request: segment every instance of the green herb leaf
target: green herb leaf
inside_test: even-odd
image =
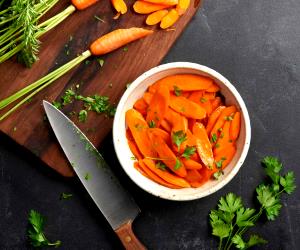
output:
[[[230,230],[230,226],[226,224],[223,222],[218,222],[217,224],[216,222],[213,228],[212,234],[222,239],[229,236]]]
[[[269,242],[257,235],[251,235],[249,241],[247,243],[247,248],[249,248],[256,245],[260,245],[268,243]]]
[[[30,240],[31,245],[35,247],[50,246],[52,246],[57,247],[61,245],[61,241],[57,241],[53,243],[49,242],[45,235],[43,231],[44,227],[45,219],[41,214],[34,210],[30,210],[30,211],[28,219],[30,226],[28,230],[28,236]]]
[[[216,172],[213,174],[213,177],[217,180],[221,179],[219,178],[225,173],[221,170]]]
[[[178,170],[182,165],[180,161],[179,162],[178,158],[176,158],[176,162],[174,168],[174,170]]]
[[[213,135],[212,133],[211,141],[214,143],[216,143],[218,138],[217,139],[217,135],[214,133]]]
[[[185,159],[190,159],[190,156],[194,154],[196,150],[197,149],[193,146],[187,146],[184,151],[182,155],[182,157],[187,158]]]
[[[234,243],[236,248],[238,249],[242,249],[242,250],[246,249],[246,244],[240,235],[236,235],[232,238],[232,242]]]
[[[182,90],[180,89],[175,85],[172,87],[174,88],[174,92],[176,96],[180,96],[182,94]]]
[[[161,162],[157,162],[155,166],[156,166],[156,168],[163,170],[161,171],[166,171],[167,168],[165,164]]]
[[[62,193],[60,197],[61,201],[62,200],[70,199],[73,195],[74,194],[68,193]]]
[[[155,122],[152,120],[149,122],[149,127],[151,128],[155,128],[156,126]]]
[[[78,118],[80,122],[85,122],[87,119],[88,114],[86,110],[81,110],[78,115]]]
[[[203,97],[201,97],[200,100],[201,103],[203,103],[207,102],[207,99]]]
[[[123,50],[125,52],[129,51],[128,50],[128,47],[124,47]]]
[[[52,103],[54,106],[55,107],[58,109],[61,109],[62,105],[60,102],[54,101]]]
[[[223,157],[219,160],[221,161],[216,162],[216,167],[221,169],[222,167],[223,162],[227,159],[224,157]]]
[[[102,66],[103,68],[104,63],[105,63],[104,59],[98,58],[97,60],[101,68]]]
[[[285,175],[281,177],[280,178],[280,183],[281,185],[284,189],[286,193],[291,194],[296,188],[295,182],[295,178],[294,173],[290,171],[291,172],[289,172]]]
[[[85,178],[84,176],[85,180],[88,180],[86,181],[90,180],[91,177],[89,173],[86,173]]]
[[[254,225],[255,224],[251,221],[249,221],[250,217],[255,213],[255,209],[253,209],[241,207],[241,208],[237,210],[236,215],[236,224],[240,227],[249,227]]]
[[[271,178],[274,183],[278,184],[279,182],[280,177],[279,173],[281,172],[282,168],[282,164],[277,158],[273,157],[265,157],[262,161],[262,163],[265,167],[265,171],[267,175]]]
[[[219,201],[218,208],[223,211],[226,212],[233,213],[237,211],[238,209],[242,208],[242,202],[241,198],[237,196],[233,193],[229,193],[224,197],[226,198],[222,197],[221,198]]]
[[[178,148],[178,152],[180,148],[180,146],[183,142],[187,140],[187,137],[183,130],[181,130],[179,131],[173,132],[172,137],[172,141]]]

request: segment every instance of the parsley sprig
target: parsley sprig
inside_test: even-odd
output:
[[[31,245],[35,247],[52,246],[57,247],[61,245],[61,241],[57,240],[56,242],[51,243],[46,237],[43,231],[44,231],[45,218],[41,214],[34,210],[30,210],[29,216],[28,220],[30,224],[30,227],[28,231],[28,236],[30,240]]]
[[[180,131],[173,132],[172,137],[172,141],[178,148],[178,152],[180,149],[180,147],[183,142],[187,140],[187,137],[186,132],[185,134],[183,130],[178,130]]]
[[[253,227],[262,214],[265,214],[268,220],[275,220],[279,215],[281,207],[280,197],[282,193],[290,194],[296,189],[294,173],[290,171],[284,175],[280,175],[283,168],[282,164],[276,157],[265,157],[262,162],[266,173],[271,183],[263,183],[256,188],[256,196],[260,207],[258,210],[251,208],[245,208],[241,198],[232,193],[230,193],[220,199],[216,210],[212,210],[209,215],[212,228],[212,234],[219,238],[219,249],[230,249],[233,245],[239,249],[247,249],[253,246],[267,243],[268,242],[256,234],[250,235],[248,242],[243,238],[243,234],[251,227]]]

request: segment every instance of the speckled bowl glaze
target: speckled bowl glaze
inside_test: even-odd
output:
[[[232,180],[241,167],[246,157],[250,145],[251,133],[250,121],[248,112],[244,102],[240,95],[233,85],[224,77],[221,74],[210,68],[202,65],[186,62],[176,62],[158,66],[144,73],[133,82],[123,95],[118,105],[113,124],[113,140],[116,153],[121,165],[129,177],[140,187],[151,194],[158,197],[170,200],[182,201],[198,199],[209,195],[219,190]],[[226,101],[226,105],[236,105],[241,112],[241,129],[239,137],[237,141],[237,151],[233,159],[224,171],[224,176],[218,180],[210,180],[200,187],[196,188],[171,189],[158,184],[140,174],[133,166],[132,154],[127,143],[126,135],[125,112],[132,107],[136,100],[141,97],[146,90],[148,86],[160,79],[169,75],[175,74],[196,74],[211,77],[220,86],[221,92],[224,96]]]

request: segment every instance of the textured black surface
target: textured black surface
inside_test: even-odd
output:
[[[273,0],[207,0],[192,22],[166,58],[164,62],[179,61],[187,61],[196,62],[213,68],[228,78],[236,87],[246,102],[252,122],[252,142],[246,162],[236,177],[220,191],[204,199],[190,202],[173,202],[158,199],[144,192],[131,182],[121,169],[116,159],[110,136],[105,140],[102,152],[124,184],[133,195],[143,212],[134,225],[136,234],[149,249],[212,249],[216,247],[216,241],[211,235],[207,217],[209,210],[213,208],[220,196],[231,191],[243,196],[246,204],[253,206],[253,190],[265,178],[259,162],[262,157],[268,155],[280,156],[287,169],[296,171],[297,183],[300,187],[300,156],[299,152],[300,134],[300,1],[296,0],[277,1]],[[0,249],[27,249],[26,237],[27,215],[30,209],[36,209],[48,218],[46,229],[49,238],[62,240],[62,249],[122,249],[117,238],[80,184],[76,179],[66,180],[44,166],[41,162],[5,137],[0,135]],[[254,230],[270,241],[263,249],[300,249],[300,188],[294,195],[284,200],[280,217],[274,222],[261,223]],[[59,197],[62,192],[72,193],[73,197],[69,200],[60,201]]]

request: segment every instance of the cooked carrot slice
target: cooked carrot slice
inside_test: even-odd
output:
[[[162,170],[158,169],[158,171],[155,172],[150,170],[150,168],[145,164],[143,160],[139,160],[138,165],[139,163],[140,168],[148,175],[150,179],[157,183],[170,188],[174,188],[176,189],[181,188],[181,187],[170,183],[161,178],[157,173],[160,173],[159,170],[162,171],[163,172]],[[155,166],[154,166],[155,168],[157,167]]]
[[[188,129],[192,131],[192,129],[197,120],[195,119],[189,118],[188,121]]]
[[[214,155],[216,155],[221,151],[228,146],[232,145],[232,142],[230,140],[230,127],[231,122],[226,120],[222,128],[222,130],[218,135],[220,136],[218,136],[216,144],[214,146],[214,151],[213,149]]]
[[[153,93],[147,92],[145,92],[143,96],[143,98],[147,105],[149,105],[153,97]]]
[[[208,122],[206,128],[207,133],[210,134],[210,133],[214,126],[217,120],[221,114],[222,112],[226,107],[224,106],[219,106],[210,116],[208,120]]]
[[[168,14],[168,10],[159,10],[157,11],[152,13],[148,15],[147,19],[146,20],[146,24],[149,25],[155,25],[159,23],[162,19],[164,16]]]
[[[222,110],[222,111],[220,115],[214,125],[210,133],[210,137],[217,136],[220,128],[222,128],[226,120],[227,119],[231,116],[236,112],[236,107],[234,106],[229,106]]]
[[[160,24],[160,28],[165,29],[169,28],[170,27],[175,24],[178,19],[179,19],[179,15],[177,11],[175,10],[177,9],[171,9],[168,13],[168,14],[163,17]]]
[[[190,4],[190,0],[179,0],[177,5],[176,8],[177,11],[180,16],[184,14],[188,8]]]
[[[207,89],[206,88],[206,92],[218,92],[220,90],[219,86],[214,83],[212,83],[214,84]]]
[[[184,166],[181,161],[177,158],[173,152],[165,142],[162,138],[154,134],[149,134],[150,141],[152,145],[152,146],[159,156],[161,160],[165,163],[168,168],[176,174],[181,177],[185,177],[186,175],[186,170]]]
[[[133,107],[143,115],[145,115],[147,112],[148,105],[147,104],[143,98],[141,98],[137,100],[133,106]]]
[[[160,137],[168,144],[170,144],[171,141],[170,134],[163,130],[158,128],[149,128],[147,132],[149,137],[150,137],[152,133],[153,134]]]
[[[234,116],[232,122],[231,120],[230,133],[230,139],[234,141],[238,138],[240,130],[241,122],[241,114],[240,112],[236,112]]]
[[[212,170],[208,168],[204,167],[202,169],[198,170],[198,171],[202,177],[201,182],[200,180],[201,185],[202,185],[210,179],[214,172],[218,171],[216,170]]]
[[[185,166],[187,170],[188,168],[189,170],[194,169],[201,169],[202,167],[202,165],[196,161],[195,161],[191,159],[187,159],[183,158],[181,160]]]
[[[199,104],[201,100],[202,96],[203,98],[204,91],[202,90],[198,90],[200,91],[193,91],[189,97],[188,99],[194,102]]]
[[[196,103],[206,110],[207,115],[210,115],[212,112],[212,105],[210,101],[210,100],[214,98],[214,96],[210,93],[206,93],[203,91],[194,91],[189,97],[188,99]]]
[[[138,162],[136,162],[138,161],[134,162],[134,168],[137,170],[143,175],[148,178],[150,178],[149,174],[148,176],[147,174],[140,166]]]
[[[221,99],[218,95],[214,100],[211,101],[213,111],[217,109],[221,104]]]
[[[151,123],[152,127],[159,127],[160,125],[161,120],[163,120],[166,112],[167,112],[169,104],[170,97],[170,93],[167,87],[165,86],[160,86],[153,96],[150,102],[148,109],[146,120],[150,126]]]
[[[172,131],[178,131],[182,130],[182,131],[186,132],[186,131],[188,127],[188,122],[187,118],[184,117],[173,110],[169,108],[167,112],[166,113],[165,118],[172,126]]]
[[[226,147],[215,156],[215,161],[217,166],[218,164],[218,162],[222,169],[226,168],[229,163],[230,163],[234,156],[236,151],[236,149],[235,145],[231,144],[231,145]]]
[[[128,144],[130,149],[132,153],[135,157],[137,159],[142,159],[143,157],[141,153],[138,148],[138,147],[135,142],[135,141],[128,140]]]
[[[125,0],[111,0],[111,1],[113,5],[113,6],[117,12],[121,14],[125,14],[127,11],[127,6],[125,2],[123,1]]]
[[[177,75],[171,75],[161,79],[153,84],[153,85],[149,87],[149,91],[151,92],[155,92],[155,91],[158,87],[160,84],[168,86],[170,91],[174,91],[174,87],[180,89],[178,90],[187,91],[207,90],[213,83],[212,79],[203,76],[192,74],[179,74]]]
[[[165,9],[170,7],[170,5],[168,5],[156,4],[143,1],[136,1],[133,6],[133,8],[136,13],[143,14],[149,14],[158,10]]]
[[[164,119],[163,119],[160,124],[163,129],[168,132],[171,132],[171,128],[172,129],[169,123]]]
[[[173,6],[171,5],[176,5],[178,4],[178,0],[143,0],[143,1],[155,4],[159,4],[168,5]]]
[[[154,161],[146,158],[143,161],[148,168],[155,173],[161,178],[165,180],[167,182],[177,186],[185,188],[186,187],[190,187],[190,184],[184,179],[179,177],[172,174],[167,171],[164,171],[156,167]]]
[[[126,131],[126,136],[127,140],[134,141],[134,139],[131,132],[129,128],[127,128]]]
[[[170,104],[169,102],[170,107],[179,113],[185,116],[185,117],[197,119],[202,119],[206,117],[206,112],[204,108],[194,102],[193,102],[186,98],[181,96],[176,97],[178,96],[171,95],[170,98]]]
[[[200,158],[204,165],[209,168],[213,166],[214,160],[212,149],[212,146],[210,142],[204,126],[200,123],[196,123],[193,128],[193,135],[196,137],[197,141],[196,147]]]
[[[157,155],[154,149],[153,149],[148,137],[147,130],[149,128],[147,123],[139,112],[133,109],[129,109],[126,113],[125,116],[126,124],[127,124],[138,147],[140,151],[144,156],[145,157],[156,157]]]
[[[202,178],[201,174],[196,170],[194,169],[190,170],[187,170],[187,176],[185,178],[189,183],[198,182],[200,182]]]

